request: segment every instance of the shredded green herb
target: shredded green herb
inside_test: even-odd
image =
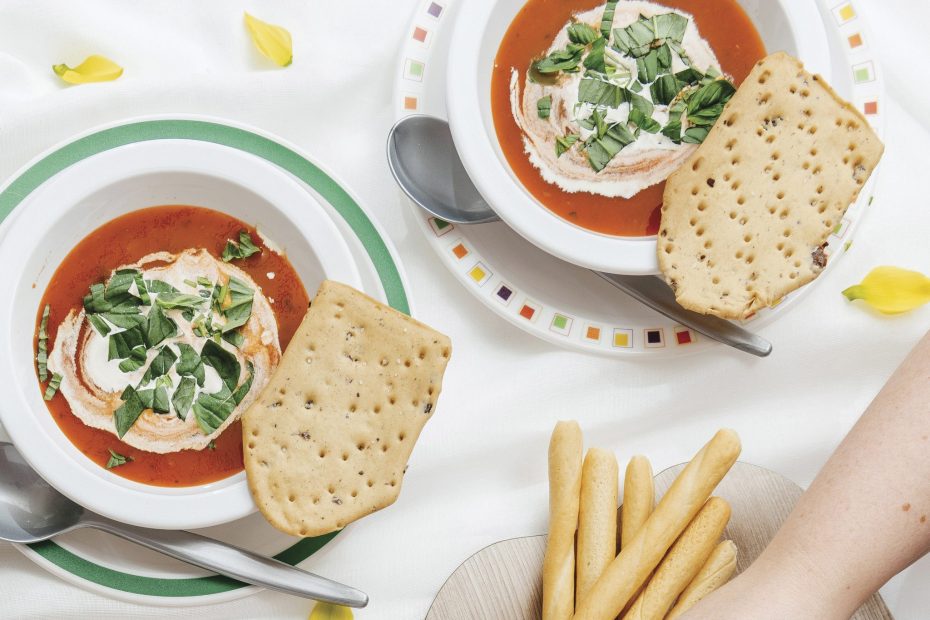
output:
[[[110,456],[106,466],[107,469],[110,469],[124,465],[128,462],[135,460],[130,456],[124,456],[116,452],[112,449],[108,449]]]
[[[50,313],[50,305],[46,304],[43,311],[37,336],[37,352],[36,359],[40,383],[48,380],[48,372],[47,368],[48,354],[48,324]]]
[[[599,173],[624,148],[635,141],[642,133],[661,134],[676,143],[698,143],[704,140],[735,89],[729,79],[723,79],[715,68],[707,67],[703,72],[693,65],[682,44],[689,24],[688,17],[673,11],[648,17],[642,15],[626,27],[614,28],[613,23],[618,0],[608,0],[604,6],[599,29],[583,22],[572,22],[566,29],[569,44],[530,65],[529,79],[545,86],[565,83],[557,79],[560,73],[584,73],[578,83],[577,103],[574,108],[575,122],[581,127],[580,136],[570,133],[556,139],[555,152],[558,158],[579,143],[593,169]],[[549,119],[553,105],[552,95],[546,94],[537,100],[538,118]],[[668,106],[669,116],[664,126],[653,117],[655,106]],[[622,108],[627,103],[630,109],[625,122],[607,123],[604,118],[624,118]],[[620,114],[604,114],[610,109],[621,109]]]
[[[570,134],[560,137],[558,137],[556,141],[556,154],[558,158],[566,152],[580,139],[580,135]]]
[[[44,400],[51,401],[54,397],[58,391],[62,379],[61,375],[57,373],[53,373],[50,379],[45,392],[44,396]]]
[[[551,111],[552,100],[551,96],[547,96],[540,98],[537,102],[537,111],[539,118],[543,119],[547,119],[550,117]]]
[[[250,235],[247,231],[243,230],[239,232],[238,243],[228,240],[222,254],[222,261],[227,262],[234,260],[247,258],[262,251],[253,242]]]

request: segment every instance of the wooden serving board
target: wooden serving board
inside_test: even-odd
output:
[[[541,615],[541,578],[546,539],[545,535],[511,539],[490,545],[469,558],[450,576],[435,599],[425,620],[537,620]],[[737,462],[713,494],[723,497],[732,505],[732,516],[723,536],[734,541],[738,548],[737,572],[742,572],[754,561],[774,536],[800,497],[802,489],[790,480],[772,471],[753,465]],[[851,620],[894,620],[879,594],[875,594],[854,616]],[[656,475],[656,495],[661,498],[684,465],[680,464]]]

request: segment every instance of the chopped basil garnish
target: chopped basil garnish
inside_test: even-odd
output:
[[[195,379],[189,376],[184,376],[181,380],[172,397],[172,402],[176,415],[182,420],[186,420],[187,415],[190,410],[194,400],[196,384]]]
[[[152,408],[155,413],[164,414],[170,413],[170,403],[166,386],[162,385],[158,385],[154,390],[154,392]]]
[[[606,39],[609,38],[613,25],[615,10],[619,0],[608,0],[605,6],[600,28],[602,37]]]
[[[167,374],[177,359],[177,355],[172,350],[169,346],[164,346],[158,352],[149,365],[141,380],[141,385],[146,385],[154,380]]]
[[[665,74],[660,77],[650,85],[650,92],[653,102],[657,104],[667,105],[672,102],[680,91],[682,86],[675,76],[671,74]]]
[[[85,313],[94,329],[107,340],[109,360],[119,360],[118,369],[127,374],[146,368],[137,385],[127,385],[121,396],[122,404],[113,413],[118,436],[124,436],[147,408],[161,415],[174,413],[184,420],[193,408],[198,410],[198,426],[206,432],[215,424],[221,424],[251,388],[252,365],[245,383],[238,385],[241,366],[236,356],[221,345],[224,341],[237,348],[244,346],[245,338],[241,329],[250,320],[256,291],[243,281],[233,277],[215,283],[203,275],[183,282],[196,292],[184,293],[162,280],[145,280],[142,272],[135,269],[122,269],[114,272],[109,281],[92,285],[84,299]],[[238,243],[230,242],[225,259],[245,258],[261,251],[246,231],[241,231]],[[188,329],[205,341],[199,354],[189,343],[169,341],[182,333],[177,320],[167,315],[175,311],[190,324]],[[207,364],[215,369],[223,384],[222,390],[213,394],[197,393],[205,386]],[[57,390],[61,378],[56,375],[45,396],[50,399]],[[43,337],[47,339],[47,317],[49,310],[45,309],[46,322],[39,325],[40,350]],[[47,362],[47,340],[43,359]],[[180,379],[173,379],[172,367]]]
[[[129,456],[124,456],[118,453],[111,449],[108,449],[110,456],[106,466],[107,469],[110,469],[124,465],[128,462],[133,461],[133,457]]]
[[[705,127],[696,127],[689,127],[681,138],[682,142],[698,144],[702,143],[708,134],[709,133],[709,129]]]
[[[228,283],[229,296],[228,301],[228,306],[224,306],[222,312],[226,320],[222,330],[224,334],[244,325],[250,319],[254,296],[254,290],[237,278],[230,277]]]
[[[158,306],[166,310],[180,309],[199,310],[207,300],[200,295],[177,293],[169,293],[158,294],[156,301]]]
[[[108,360],[121,359],[125,359],[130,357],[133,350],[139,347],[145,348],[145,334],[140,326],[110,335],[108,345]]]
[[[605,51],[607,44],[607,39],[601,37],[594,41],[588,54],[584,59],[583,63],[584,67],[590,71],[602,73],[607,73],[607,67],[605,57]]]
[[[191,377],[196,380],[198,386],[203,387],[205,380],[205,371],[203,363],[200,356],[191,345],[184,343],[179,343],[180,358],[175,368],[179,376],[184,377]]]
[[[551,111],[552,100],[551,96],[546,96],[541,98],[537,102],[537,111],[539,118],[544,119],[549,119]]]
[[[129,373],[137,370],[144,366],[147,358],[147,351],[144,346],[140,346],[131,350],[129,356],[121,361],[118,367],[123,373]]]
[[[50,313],[50,305],[46,304],[43,311],[37,336],[37,352],[36,359],[39,378],[40,382],[45,382],[48,378],[47,362],[48,348],[48,324]]]
[[[158,280],[150,280],[145,282],[149,292],[158,294],[167,293],[175,293],[180,292],[175,287],[165,282]]]
[[[229,384],[225,381],[222,389],[216,394],[200,394],[192,406],[198,424],[204,434],[209,435],[216,431],[226,420],[235,408],[245,397],[250,389],[254,375],[252,366],[250,362],[248,369],[249,374],[243,384],[233,391]],[[238,362],[235,363],[238,371]],[[235,386],[236,378],[232,385]]]
[[[137,391],[129,385],[123,392],[121,398],[124,402],[119,408],[114,411],[114,419],[118,437],[122,438],[134,424],[145,408],[145,407]]]
[[[253,242],[249,233],[243,230],[239,232],[238,243],[228,240],[222,253],[222,259],[225,263],[234,260],[247,258],[261,251]]]
[[[556,151],[557,157],[559,157],[570,149],[580,138],[580,136],[574,134],[570,134],[556,139]]]
[[[642,133],[661,134],[676,143],[703,141],[735,89],[728,80],[722,80],[717,69],[708,66],[704,73],[694,67],[682,44],[689,24],[689,18],[673,11],[648,17],[642,15],[634,22],[623,28],[612,28],[618,0],[610,0],[605,4],[599,30],[579,21],[571,24],[565,29],[570,43],[533,63],[528,73],[530,80],[545,85],[565,84],[556,79],[560,72],[574,73],[584,69],[584,74],[579,82],[574,122],[593,135],[581,132],[586,138],[584,148],[593,169],[599,173],[619,151],[636,140]],[[624,103],[630,106],[627,122],[608,124],[606,110],[621,108]],[[558,158],[580,141],[569,134],[556,139],[555,152]],[[537,100],[538,117],[545,119],[550,118],[552,105],[551,95],[545,95]],[[669,119],[664,127],[652,117],[656,105],[669,107]],[[676,72],[672,69],[677,65],[686,67]],[[680,103],[688,108],[675,109]]]
[[[598,172],[604,169],[611,159],[619,153],[622,148],[635,141],[635,137],[622,124],[614,124],[607,129],[603,136],[595,136],[589,139],[585,144],[588,160],[592,167]]]
[[[539,73],[544,74],[549,74],[556,73],[560,71],[571,72],[577,71],[584,54],[585,46],[580,44],[573,43],[569,43],[564,50],[557,50],[553,52],[546,57],[534,63],[533,68]]]
[[[735,93],[735,87],[728,81],[719,78],[703,86],[688,98],[687,103],[688,121],[696,125],[708,127],[712,126],[723,110],[724,105],[730,100]]]
[[[577,22],[568,27],[567,32],[570,41],[575,44],[587,45],[594,42],[601,36],[599,32],[585,23]]]
[[[53,399],[59,388],[62,379],[61,375],[57,373],[53,373],[50,379],[45,392],[44,396],[44,400],[49,401]]]
[[[86,314],[89,321],[96,331],[102,336],[107,336],[111,330],[110,326],[101,318],[101,315],[91,314]]]
[[[241,368],[238,360],[233,354],[212,340],[207,340],[204,344],[200,354],[203,363],[215,369],[220,378],[223,383],[230,391],[234,390],[238,382]]]
[[[176,322],[172,319],[166,316],[160,306],[156,304],[151,310],[147,318],[147,325],[145,341],[148,347],[151,348],[156,346],[166,339],[176,336],[178,332],[178,327]]]
[[[656,133],[660,131],[661,125],[650,116],[645,115],[640,109],[632,108],[630,112],[629,122],[648,133]]]
[[[239,330],[233,330],[222,334],[222,339],[237,348],[241,348],[244,343],[244,337]]]

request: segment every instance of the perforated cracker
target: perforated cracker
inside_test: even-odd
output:
[[[279,530],[298,536],[317,536],[340,529],[352,521],[392,504],[399,494],[408,459],[422,429],[434,412],[451,349],[449,338],[345,285],[327,281],[321,287],[273,377],[254,405],[242,415],[245,465],[253,498],[268,521]]]
[[[683,308],[731,319],[743,319],[816,278],[826,265],[825,243],[863,187],[883,153],[883,145],[860,112],[839,97],[821,77],[807,73],[800,62],[785,53],[776,53],[759,62],[734,95],[704,142],[683,167],[671,175],[666,186],[658,244],[658,264]]]

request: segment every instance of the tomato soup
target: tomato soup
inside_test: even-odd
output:
[[[510,26],[498,50],[492,75],[491,94],[492,111],[498,140],[511,168],[527,190],[548,209],[573,224],[603,234],[631,237],[651,236],[657,233],[664,183],[651,186],[630,198],[612,198],[585,192],[567,192],[545,180],[540,172],[530,161],[525,151],[522,132],[511,112],[511,71],[515,67],[523,76],[533,62],[545,54],[555,38],[572,16],[604,5],[604,0],[528,0]],[[748,74],[754,64],[766,55],[762,40],[749,19],[736,0],[661,0],[658,4],[690,13],[701,35],[711,46],[724,72],[730,75],[737,86]]]
[[[71,251],[55,272],[41,301],[39,319],[47,304],[51,309],[48,331],[49,350],[55,344],[59,325],[71,310],[80,311],[90,285],[108,280],[114,269],[137,261],[144,256],[158,252],[179,253],[190,248],[203,248],[215,257],[220,257],[228,241],[237,239],[241,231],[246,231],[261,252],[235,261],[235,266],[246,272],[269,300],[277,325],[281,350],[286,347],[300,323],[309,305],[308,295],[295,270],[286,258],[266,247],[255,228],[225,214],[204,208],[177,205],[153,207],[135,211],[111,221],[92,232]],[[106,467],[113,451],[132,460],[111,469],[113,473],[141,483],[162,486],[193,486],[220,480],[243,470],[241,426],[238,420],[221,433],[208,448],[161,454],[140,450],[120,441],[115,434],[85,425],[72,411],[66,398],[59,392],[46,404],[57,424],[75,446],[99,466]],[[92,329],[85,320],[81,329]]]

